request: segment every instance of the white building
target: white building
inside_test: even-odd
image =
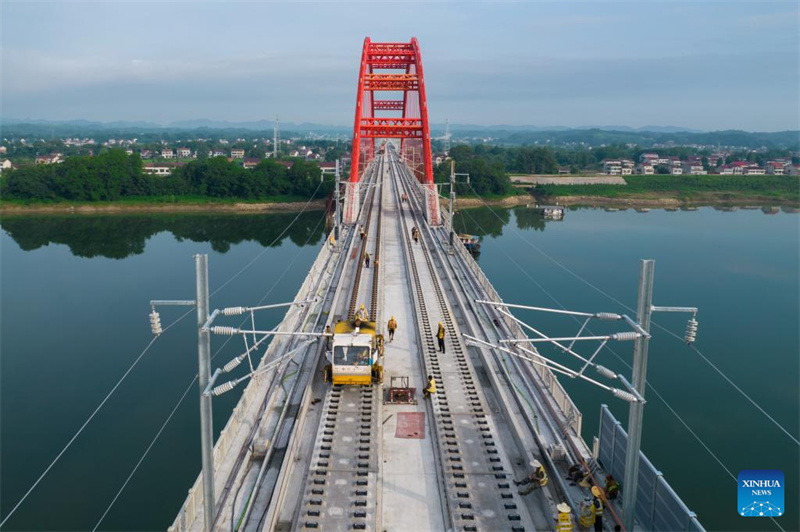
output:
[[[171,159],[175,157],[174,153],[172,149],[165,149],[161,151],[161,154],[162,158],[167,159]]]
[[[622,175],[622,165],[620,160],[604,160],[603,163],[603,170],[606,175]]]
[[[177,149],[177,157],[182,158],[186,158],[191,157],[191,149],[182,147]]]
[[[173,166],[169,164],[160,163],[148,163],[143,166],[143,171],[148,174],[152,175],[163,176],[168,176],[172,173]]]

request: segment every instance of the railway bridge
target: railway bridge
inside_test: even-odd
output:
[[[365,40],[359,74],[351,175],[343,190],[342,220],[336,220],[336,237],[327,239],[281,323],[271,330],[221,325],[224,317],[254,310],[238,307],[211,313],[207,334],[242,334],[247,352],[201,381],[205,401],[247,379],[223,380],[241,361],[265,347],[261,361],[247,374],[248,383],[227,424],[203,460],[204,472],[192,487],[170,531],[353,530],[390,531],[416,530],[554,530],[560,503],[570,507],[574,517],[589,491],[587,481],[602,485],[606,470],[580,435],[582,415],[561,386],[556,373],[569,373],[565,366],[541,357],[527,333],[535,330],[518,320],[499,296],[459,238],[452,239],[449,214],[440,204],[433,180],[424,79],[418,43],[375,43]],[[351,321],[361,304],[384,338],[388,319],[393,316],[399,325],[393,339],[374,352],[372,385],[333,384],[323,379],[331,359],[329,326]],[[514,482],[530,473],[535,460],[543,465],[550,482],[524,496]],[[597,341],[634,340],[643,336],[638,324]],[[614,504],[606,510],[606,530],[625,525]],[[607,385],[612,395],[636,403],[635,390]],[[569,467],[580,465],[588,476],[583,484],[567,480]],[[444,330],[445,352],[439,352],[436,335],[440,323]],[[428,377],[434,378],[437,392],[423,399]],[[578,355],[574,346],[551,339],[568,354]],[[401,98],[377,99],[378,91],[389,91]],[[622,320],[622,316],[593,316]]]

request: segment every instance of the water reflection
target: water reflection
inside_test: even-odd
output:
[[[222,253],[227,252],[232,245],[247,241],[254,241],[266,247],[271,245],[278,246],[287,238],[298,246],[317,243],[323,238],[325,225],[320,219],[325,215],[320,211],[299,214],[293,213],[243,215],[217,214],[83,216],[56,216],[8,217],[0,220],[0,226],[24,251],[31,251],[52,243],[66,245],[75,256],[87,258],[98,257],[121,259],[144,252],[147,240],[159,233],[166,231],[171,232],[178,241],[210,242],[213,250]],[[280,239],[275,241],[296,216],[297,220]]]
[[[459,210],[454,217],[454,226],[458,232],[462,233],[496,237],[501,236],[503,227],[510,222],[510,212],[514,212],[518,229],[532,229],[536,231],[544,231],[547,223],[560,223],[561,220],[546,219],[541,212],[535,209],[521,206],[511,209],[497,208],[493,210],[485,207]]]

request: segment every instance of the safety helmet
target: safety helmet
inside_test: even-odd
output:
[[[593,495],[597,497],[601,497],[601,491],[599,487],[597,486],[592,486],[591,491]]]
[[[365,307],[365,305],[363,304],[361,304],[360,309],[364,309]]]
[[[442,327],[444,325],[442,324],[444,323],[440,322],[439,321],[438,326]]]
[[[541,468],[541,464],[538,460],[534,459],[530,464],[532,467],[538,469],[540,466]]]
[[[561,503],[556,506],[557,510],[561,513],[569,513],[571,512],[571,508],[565,503]]]

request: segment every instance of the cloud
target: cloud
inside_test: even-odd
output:
[[[8,95],[25,94],[129,83],[137,84],[166,85],[182,82],[205,83],[224,78],[244,84],[250,79],[270,74],[277,78],[304,77],[313,72],[323,76],[341,67],[336,58],[327,58],[322,62],[319,55],[294,57],[283,54],[265,52],[239,53],[223,57],[176,58],[168,56],[153,58],[131,58],[96,55],[71,56],[62,54],[4,48],[2,52],[3,58],[3,92]]]

